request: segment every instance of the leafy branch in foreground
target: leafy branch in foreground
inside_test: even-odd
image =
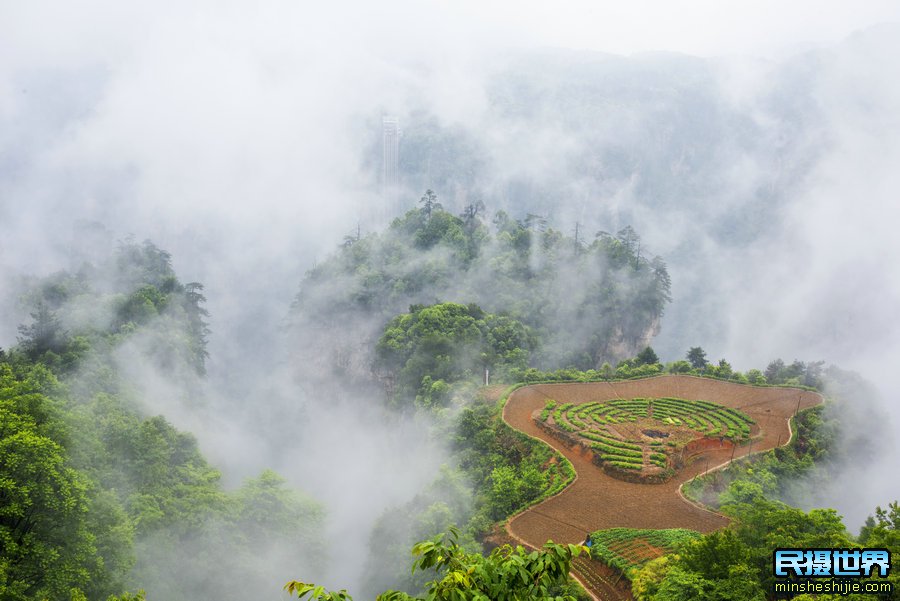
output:
[[[434,570],[438,577],[426,585],[427,591],[425,597],[414,597],[399,591],[387,591],[378,596],[378,601],[438,601],[493,600],[500,601],[528,599],[554,599],[558,601],[575,601],[576,597],[566,590],[571,562],[586,549],[580,545],[561,545],[549,542],[539,551],[528,552],[523,547],[506,545],[495,549],[486,557],[477,553],[467,553],[458,545],[459,531],[451,527],[448,532],[414,545],[412,552],[417,558],[412,565],[412,572]],[[334,592],[326,591],[323,587],[292,580],[284,589],[302,599],[308,595],[310,601],[353,601],[345,590]]]
[[[352,598],[345,589],[336,592],[328,591],[322,586],[306,583],[299,581],[291,581],[285,585],[284,589],[291,595],[296,594],[300,600],[309,595],[309,600],[330,601],[352,601]]]

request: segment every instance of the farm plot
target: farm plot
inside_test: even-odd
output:
[[[728,524],[727,518],[688,502],[680,493],[680,486],[694,476],[750,454],[764,451],[789,443],[792,435],[788,420],[798,411],[821,404],[824,400],[818,393],[790,388],[753,386],[689,376],[666,375],[647,379],[619,382],[563,383],[525,386],[512,393],[504,407],[503,418],[511,427],[552,446],[574,465],[578,478],[559,494],[511,518],[506,529],[512,538],[532,548],[539,548],[549,539],[559,542],[580,543],[588,532],[621,527],[644,529],[684,528],[708,533]],[[590,408],[611,400],[677,398],[715,401],[749,416],[757,423],[750,428],[754,443],[734,448],[718,443],[718,439],[702,438],[691,451],[707,461],[690,461],[668,480],[648,486],[643,480],[624,479],[597,468],[595,457],[588,447],[571,446],[571,438],[581,438],[576,434],[557,436],[549,416],[541,422],[540,415],[548,399],[576,405],[576,419],[618,431],[631,428],[635,431],[648,430],[655,435],[669,429],[648,418],[614,424],[596,424],[589,415]],[[609,601],[631,601],[632,595],[621,587],[629,580],[609,573],[614,568],[582,556],[572,565],[586,587],[597,599]],[[649,448],[669,447],[674,435],[659,438],[647,437]]]
[[[705,400],[690,400],[671,397],[653,398],[638,398],[558,404],[555,400],[547,401],[544,408],[536,418],[551,427],[579,437],[593,452],[601,464],[620,470],[651,475],[661,473],[671,469],[674,463],[672,456],[690,442],[699,438],[715,438],[737,444],[750,438],[754,420],[738,410]]]
[[[693,530],[680,528],[656,530],[652,529],[612,528],[591,533],[591,556],[622,572],[630,580],[636,571],[649,561],[666,554],[676,551],[678,547],[686,542],[701,537],[700,533]]]

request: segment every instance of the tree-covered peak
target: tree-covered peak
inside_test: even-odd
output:
[[[452,384],[463,379],[479,379],[486,370],[507,374],[510,369],[524,369],[536,342],[530,328],[510,317],[487,313],[475,304],[464,305],[450,302],[427,306],[413,305],[408,312],[395,317],[387,325],[376,347],[376,367],[386,381],[395,401],[405,403],[415,400],[416,404],[427,407],[445,405],[449,400]]]
[[[309,272],[301,284],[292,315],[295,331],[311,354],[303,363],[316,374],[330,373],[336,366],[345,374],[365,378],[373,358],[368,350],[381,335],[384,323],[413,305],[431,305],[442,302],[475,303],[488,313],[508,315],[531,328],[541,343],[532,358],[535,367],[552,368],[571,366],[587,369],[634,355],[646,346],[657,332],[662,314],[670,299],[670,281],[664,261],[648,252],[636,231],[627,226],[614,234],[599,231],[592,239],[578,228],[572,237],[541,216],[528,214],[518,220],[501,210],[489,215],[483,202],[471,203],[458,216],[445,209],[429,189],[416,207],[394,220],[386,230],[365,234],[355,231],[333,253]]]
[[[18,351],[25,353],[30,360],[41,361],[54,368],[66,370],[73,367],[81,355],[91,348],[99,348],[97,342],[104,339],[107,347],[115,345],[139,329],[146,333],[158,351],[151,354],[168,367],[184,366],[199,374],[205,373],[206,348],[209,332],[203,285],[197,282],[182,283],[173,269],[170,254],[149,241],[139,242],[121,241],[110,254],[95,261],[82,263],[77,270],[57,272],[47,277],[24,282],[22,300],[30,319],[19,326]]]

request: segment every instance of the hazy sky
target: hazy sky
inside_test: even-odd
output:
[[[79,54],[109,47],[109,43],[138,46],[151,35],[153,22],[187,21],[197,16],[211,25],[222,19],[237,17],[240,24],[260,23],[272,17],[296,33],[295,44],[315,39],[329,39],[335,52],[374,40],[383,50],[395,43],[421,42],[422,47],[438,45],[443,37],[456,41],[460,50],[471,42],[535,46],[542,45],[620,53],[663,50],[707,56],[732,53],[770,56],[816,44],[835,43],[852,32],[877,23],[900,21],[900,3],[892,0],[826,1],[718,0],[637,0],[630,2],[599,2],[588,0],[565,0],[557,2],[470,0],[415,1],[314,3],[310,2],[155,2],[151,4],[89,0],[77,3],[3,0],[0,4],[0,48],[6,50],[0,64],[14,62],[21,49],[45,56],[52,54],[57,62],[66,59],[53,51],[64,49],[74,61]],[[278,31],[257,30],[278,38]],[[341,35],[353,31],[356,36]]]
[[[816,44],[836,42],[853,31],[876,23],[900,20],[900,3],[889,0],[868,0],[856,2],[804,0],[787,2],[772,0],[694,0],[690,1],[638,0],[630,2],[599,2],[588,0],[565,0],[558,2],[522,2],[463,0],[446,0],[439,3],[441,7],[456,16],[516,34],[532,43],[546,45],[626,54],[651,50],[675,51],[704,56],[735,53],[770,56]]]

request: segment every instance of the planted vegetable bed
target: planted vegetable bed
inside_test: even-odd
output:
[[[614,399],[602,402],[568,403],[559,404],[554,400],[549,400],[537,418],[552,428],[581,437],[602,465],[622,470],[655,474],[672,469],[674,462],[672,458],[688,443],[699,438],[716,438],[736,445],[750,438],[753,420],[740,411],[706,400],[690,400],[670,397],[656,398]]]

